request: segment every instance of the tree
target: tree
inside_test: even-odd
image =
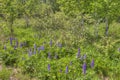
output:
[[[17,5],[16,7],[17,1],[16,0],[10,1],[12,0],[2,0],[1,2],[1,6],[2,4],[0,11],[1,9],[1,13],[4,17],[4,18],[6,21],[8,25],[7,26],[9,27],[10,31],[10,35],[13,36],[13,32],[14,32],[13,28],[13,24],[15,19],[18,14]]]

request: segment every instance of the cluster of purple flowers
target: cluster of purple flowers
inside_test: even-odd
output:
[[[41,50],[45,50],[45,47],[43,45],[39,47],[38,48],[36,44],[34,44],[34,49],[33,47],[34,51],[34,53],[31,48],[28,50],[28,55],[31,56],[33,55],[31,54],[36,54],[36,50],[39,54]],[[79,47],[78,50],[76,57],[82,59],[80,60],[84,59],[85,60],[86,59],[86,55],[85,53],[82,57],[81,53],[80,55],[81,51]],[[82,66],[82,70],[83,74],[86,74],[87,67],[87,63],[85,61]],[[90,64],[91,68],[94,68],[94,60],[93,58]],[[17,48],[19,44],[17,39],[14,47],[15,50]],[[69,71],[68,65],[67,64],[65,71],[66,75]],[[13,45],[13,39],[14,38],[10,37],[10,45]],[[51,48],[53,44],[52,40],[51,39],[49,44],[50,46]],[[49,51],[48,55],[48,59],[51,59],[51,54]],[[23,47],[25,44],[26,43],[20,43],[20,47]],[[59,45],[57,46],[61,48],[62,46],[62,44],[61,43],[56,44]],[[48,71],[50,71],[50,64],[48,64]],[[58,57],[57,53],[56,55],[55,53],[55,59],[59,58]],[[4,46],[4,50],[6,50],[7,49],[5,44]],[[72,61],[70,61],[70,65],[72,66]],[[120,48],[118,49],[119,51],[120,53]],[[61,72],[62,72],[61,68],[60,71]]]

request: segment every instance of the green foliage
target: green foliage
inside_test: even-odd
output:
[[[119,8],[120,0],[109,1],[111,0],[85,0],[87,1],[81,0],[51,0],[13,0],[12,2],[10,0],[0,1],[0,17],[1,22],[0,26],[0,59],[5,66],[17,67],[23,71],[16,75],[20,79],[26,80],[30,77],[45,80],[82,80],[80,79],[89,80],[103,80],[107,78],[110,79],[119,79],[120,72],[120,50],[118,50],[120,47],[120,23],[116,22],[119,16]],[[10,73],[3,69],[0,73],[0,78],[4,79],[8,79]],[[86,63],[87,69],[84,75],[82,67],[84,63]],[[105,37],[104,34],[105,30],[108,26],[109,35]],[[80,48],[80,54],[79,58],[75,58],[78,52],[78,48]],[[91,62],[93,58],[95,66],[91,68]],[[9,37],[12,37],[12,44],[10,44]],[[13,35],[9,36],[13,29],[14,29]],[[66,66],[68,66],[68,73],[66,73]],[[44,46],[44,51],[40,48]],[[48,68],[48,63],[50,66],[50,71]],[[21,75],[27,75],[28,77]]]
[[[5,80],[9,80],[10,76],[10,73],[12,73],[8,70],[4,68],[1,70],[0,71],[0,79]]]

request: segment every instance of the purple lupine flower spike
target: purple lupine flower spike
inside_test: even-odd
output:
[[[65,72],[67,75],[68,71],[68,66],[66,66],[66,70]]]
[[[50,71],[50,64],[48,64],[48,71]]]
[[[91,66],[92,69],[94,66],[94,59],[92,59]]]
[[[44,46],[42,46],[41,45],[40,50],[44,50]]]
[[[86,74],[86,69],[87,67],[85,62],[82,66],[83,74]]]
[[[11,36],[10,38],[10,45],[12,45],[12,40],[13,40]]]
[[[79,58],[80,56],[80,48],[78,48],[78,52],[76,57]]]
[[[50,45],[52,48],[52,40],[50,40]]]

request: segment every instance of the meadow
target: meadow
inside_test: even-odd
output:
[[[120,80],[120,25],[119,18],[115,19],[112,20],[109,25],[109,32],[110,33],[106,34],[106,24],[105,18],[100,19],[99,18],[97,23],[96,19],[91,16],[92,15],[86,14],[84,16],[84,22],[82,21],[83,19],[80,15],[70,16],[61,11],[56,11],[55,13],[51,12],[51,8],[49,5],[43,4],[42,5],[42,11],[38,13],[40,15],[37,15],[28,11],[29,15],[30,16],[25,17],[25,15],[20,14],[16,17],[17,16],[13,17],[13,22],[9,22],[9,17],[8,20],[0,18],[0,80]]]

